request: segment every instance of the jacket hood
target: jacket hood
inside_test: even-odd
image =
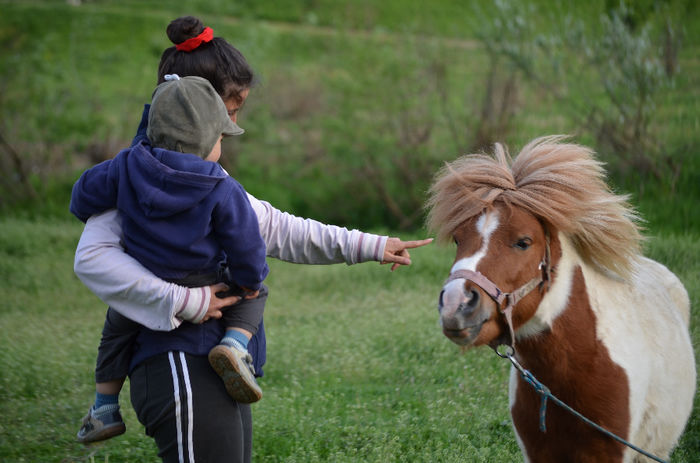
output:
[[[218,163],[206,161],[193,154],[186,154],[158,148],[151,149],[142,143],[133,147],[126,159],[126,166],[130,185],[145,216],[153,218],[164,218],[192,208],[204,200],[227,175]]]

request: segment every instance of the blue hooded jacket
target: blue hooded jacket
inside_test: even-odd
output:
[[[120,152],[115,158],[99,164],[85,172],[73,187],[70,211],[85,222],[90,216],[116,207],[121,215],[126,251],[157,276],[170,280],[183,278],[192,273],[216,272],[219,262],[226,259],[233,281],[239,285],[257,291],[268,272],[265,245],[259,231],[257,218],[241,185],[225,173],[219,164],[203,160],[199,156],[150,147],[144,140]]]

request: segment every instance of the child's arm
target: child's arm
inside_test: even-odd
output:
[[[84,222],[91,216],[116,207],[117,195],[118,170],[114,165],[114,160],[107,160],[85,171],[74,185],[72,190],[70,206],[70,212],[74,214],[77,218]]]
[[[220,184],[222,188],[228,188],[229,194],[217,204],[212,215],[212,225],[217,241],[226,253],[228,270],[233,281],[248,292],[253,292],[258,290],[269,271],[266,261],[266,246],[260,234],[258,223],[258,219],[249,202],[245,191],[239,183],[232,179],[228,179],[224,184]]]

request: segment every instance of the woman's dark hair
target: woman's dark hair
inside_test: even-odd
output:
[[[162,54],[158,69],[158,84],[163,83],[165,74],[177,74],[181,76],[198,76],[208,80],[223,100],[234,99],[240,104],[241,100],[240,93],[254,84],[254,73],[241,53],[224,39],[219,37],[215,37],[209,42],[203,43],[192,51],[178,51],[175,46],[167,48]],[[190,38],[198,36],[204,29],[204,25],[199,19],[192,16],[176,18],[168,25],[166,32],[170,40],[176,45],[181,43]]]

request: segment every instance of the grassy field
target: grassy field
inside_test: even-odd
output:
[[[169,20],[183,14],[196,14],[244,52],[260,79],[241,115],[246,135],[227,146],[226,166],[252,193],[284,210],[354,227],[397,227],[372,185],[356,174],[364,164],[393,162],[395,152],[410,153],[412,129],[433,128],[428,143],[415,147],[427,162],[436,166],[463,153],[462,139],[449,131],[450,120],[467,137],[477,118],[487,72],[487,56],[474,38],[488,16],[475,15],[474,5],[489,2],[434,0],[427,11],[423,0],[277,0],[185,0],[164,2],[153,0],[0,0],[0,134],[21,155],[39,197],[14,203],[6,215],[3,184],[17,173],[4,170],[8,150],[0,148],[0,462],[136,462],[157,460],[155,447],[136,419],[128,400],[128,386],[121,398],[128,433],[110,442],[86,448],[72,440],[93,397],[93,369],[105,308],[72,274],[72,258],[82,226],[67,215],[70,186],[83,168],[113,155],[130,140],[139,121],[141,107],[151,96],[160,52],[169,44],[163,31]],[[414,266],[393,273],[378,265],[310,267],[271,261],[271,293],[266,311],[269,349],[262,401],[255,405],[255,462],[508,462],[521,460],[510,425],[507,404],[507,364],[485,348],[464,353],[442,336],[437,323],[437,293],[452,260],[452,249],[432,246],[414,252]],[[680,71],[673,84],[659,95],[653,128],[663,146],[682,167],[677,176],[659,180],[635,171],[619,171],[614,178],[616,188],[630,194],[648,222],[647,254],[670,267],[686,283],[693,307],[691,330],[697,357],[700,353],[700,158],[700,13],[692,0],[653,3],[683,14],[681,25]],[[506,141],[513,151],[533,137],[554,133],[575,133],[577,142],[594,145],[594,138],[572,123],[569,107],[523,84],[512,129]],[[527,4],[546,10],[553,4],[596,28],[608,0],[581,2],[530,0]],[[672,462],[700,462],[700,397]],[[410,181],[386,180],[397,191],[423,198],[430,173]],[[538,25],[545,32],[555,27],[542,16]],[[438,69],[445,69],[442,82],[435,81]]]
[[[266,311],[269,348],[265,377],[260,381],[266,397],[254,406],[255,461],[286,462],[508,462],[520,460],[507,409],[507,364],[486,348],[463,353],[443,336],[437,324],[436,297],[452,258],[452,248],[430,247],[414,252],[414,266],[392,273],[386,267],[371,263],[354,266],[299,266],[271,260],[270,296]],[[154,444],[146,437],[129,404],[128,386],[121,399],[128,433],[106,443],[86,448],[72,440],[83,414],[93,399],[92,371],[105,308],[72,273],[72,256],[82,227],[75,221],[38,222],[18,219],[0,220],[0,372],[0,462],[136,462],[157,460]],[[700,237],[696,234],[656,237],[647,244],[648,254],[671,267],[687,285],[693,305],[692,332],[696,354],[700,356]],[[700,397],[672,462],[700,462]]]

